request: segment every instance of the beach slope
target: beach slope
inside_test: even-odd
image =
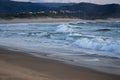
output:
[[[120,80],[120,76],[109,74],[99,72],[89,69],[81,67],[74,66],[62,63],[62,62],[46,59],[41,58],[37,58],[22,52],[17,52],[8,50],[1,48],[0,51],[0,80]]]

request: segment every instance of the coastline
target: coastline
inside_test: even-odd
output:
[[[8,50],[4,48],[0,48],[0,79],[5,80],[11,80],[9,79],[16,80],[120,80],[120,76],[105,73],[96,71],[94,70],[82,67],[75,66],[63,63],[63,62],[47,59],[42,58],[38,58],[24,52],[20,52]]]
[[[72,65],[58,61],[49,59],[39,58],[35,57],[31,55],[26,52],[23,52],[21,49],[20,52],[16,51],[7,50],[6,48],[0,48],[0,80],[11,80],[9,79],[16,80],[81,80],[79,79],[86,80],[120,80],[120,76],[114,74],[104,73],[104,69],[102,67],[103,71],[103,72],[96,71],[94,70],[79,66]],[[64,22],[74,22],[81,21],[85,22],[94,21],[119,21],[119,19],[115,20],[114,19],[104,20],[83,20],[79,19],[61,18],[39,18],[35,19],[14,19],[6,20],[0,19],[0,24],[24,23],[47,23]],[[39,52],[42,54],[44,53]]]
[[[7,19],[0,19],[0,24],[6,24],[19,23],[49,23],[53,22],[51,23],[60,22],[75,22],[79,21],[84,22],[97,22],[95,21],[99,22],[106,21],[106,22],[113,21],[120,21],[120,19],[113,19],[111,18],[107,19],[103,19],[89,20],[85,20],[77,18],[53,18],[47,17],[49,18],[44,17],[46,18],[40,17],[42,18],[21,18]]]
[[[4,24],[15,23],[44,23],[55,22],[53,23],[58,22],[68,22],[75,21],[75,22],[80,20],[81,19],[71,18],[27,18],[19,19],[21,18],[17,18],[13,19],[0,19],[0,24]]]

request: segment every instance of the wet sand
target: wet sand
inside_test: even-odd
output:
[[[12,51],[2,48],[0,48],[0,80],[120,80],[120,76],[111,74],[104,73],[93,70],[87,68],[75,66],[67,64],[64,64],[63,62],[47,59],[40,58],[34,57],[31,55],[27,54],[23,52]]]

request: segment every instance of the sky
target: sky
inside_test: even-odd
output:
[[[16,1],[29,2],[57,2],[68,3],[73,2],[77,3],[82,2],[87,2],[99,4],[105,4],[118,3],[120,4],[120,0],[13,0],[11,1]]]

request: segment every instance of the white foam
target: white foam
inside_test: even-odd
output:
[[[4,30],[5,31],[0,31],[0,46],[5,46],[16,49],[22,51],[27,51],[31,53],[33,55],[38,57],[42,55],[46,56],[52,59],[55,59],[68,62],[72,62],[78,65],[84,64],[93,65],[97,64],[97,66],[106,66],[106,62],[107,64],[109,63],[108,67],[112,65],[114,60],[120,60],[115,58],[116,59],[110,58],[112,57],[116,57],[120,58],[120,38],[116,38],[110,37],[112,38],[107,37],[103,34],[101,38],[99,35],[95,35],[94,32],[92,30],[96,29],[98,26],[91,27],[91,29],[89,29],[90,27],[84,23],[85,26],[82,26],[82,29],[76,27],[75,25],[79,26],[80,24],[78,25],[76,24],[72,26],[64,23],[60,23],[56,25],[53,23],[49,24],[43,23],[37,23],[31,24],[26,23],[24,24],[7,24],[1,25],[0,23],[0,29]],[[114,70],[116,66],[120,67],[119,66],[118,64],[114,64]],[[25,36],[29,34],[32,36]],[[107,62],[104,61],[108,58]],[[108,57],[103,57],[103,56],[107,56]],[[89,34],[92,33],[93,32],[93,34]],[[117,34],[116,37],[118,37]],[[100,34],[102,33],[97,33]],[[45,37],[48,36],[50,37]]]
[[[83,32],[85,32],[85,34],[80,32],[81,30],[82,32],[81,28],[79,32],[79,29],[75,27],[77,25],[79,28],[79,25],[76,24],[76,25],[69,25],[69,23],[60,23],[56,25],[51,23],[52,24],[39,23],[29,24],[26,23],[22,24],[2,24],[0,25],[0,29],[6,30],[5,32],[1,32],[0,36],[2,40],[7,37],[8,39],[8,40],[6,40],[7,43],[11,43],[12,41],[12,44],[20,46],[19,45],[23,46],[22,45],[22,42],[25,47],[29,47],[30,44],[32,49],[32,44],[33,45],[37,45],[43,43],[45,43],[41,45],[44,45],[49,46],[54,48],[57,47],[61,48],[65,48],[70,46],[71,47],[72,45],[72,48],[77,48],[74,46],[79,46],[79,48],[88,49],[98,51],[103,51],[112,52],[113,54],[120,53],[120,40],[115,39],[107,37],[108,38],[104,38],[107,36],[102,35],[105,37],[99,37],[99,35],[97,35],[97,36],[93,34],[94,35],[89,34],[89,30],[88,25],[82,26],[80,25],[80,27],[84,28]],[[96,30],[97,26],[96,28],[95,26],[90,29],[91,30],[95,28]],[[17,44],[13,42],[18,42],[21,44]],[[44,41],[44,39],[43,38],[49,38]],[[16,37],[18,38],[13,38],[13,40],[12,37]],[[55,25],[54,27],[51,25]],[[29,34],[30,32],[30,36],[28,36]],[[8,38],[8,34],[9,36],[9,38]],[[37,47],[41,47],[39,46],[37,46]],[[109,34],[108,32],[107,34]],[[29,37],[29,41],[28,39]],[[35,46],[33,46],[34,48]],[[10,31],[7,31],[8,30]],[[58,41],[55,41],[56,40]]]
[[[93,62],[94,61],[101,61],[97,58],[92,58],[94,59],[87,59],[83,60],[86,61],[92,62],[91,61]]]
[[[68,36],[82,36],[82,34],[76,33],[72,33],[68,34]]]
[[[71,25],[65,24],[61,24],[63,25],[59,25],[57,28],[56,32],[60,32],[64,33],[73,32],[73,31],[69,26]]]
[[[75,41],[74,44],[78,45],[79,47],[84,48],[96,50],[106,51],[111,52],[120,53],[120,49],[118,48],[120,48],[120,44],[119,41],[115,40],[108,39],[96,38],[91,38],[93,39],[87,38],[82,38],[80,39]]]

